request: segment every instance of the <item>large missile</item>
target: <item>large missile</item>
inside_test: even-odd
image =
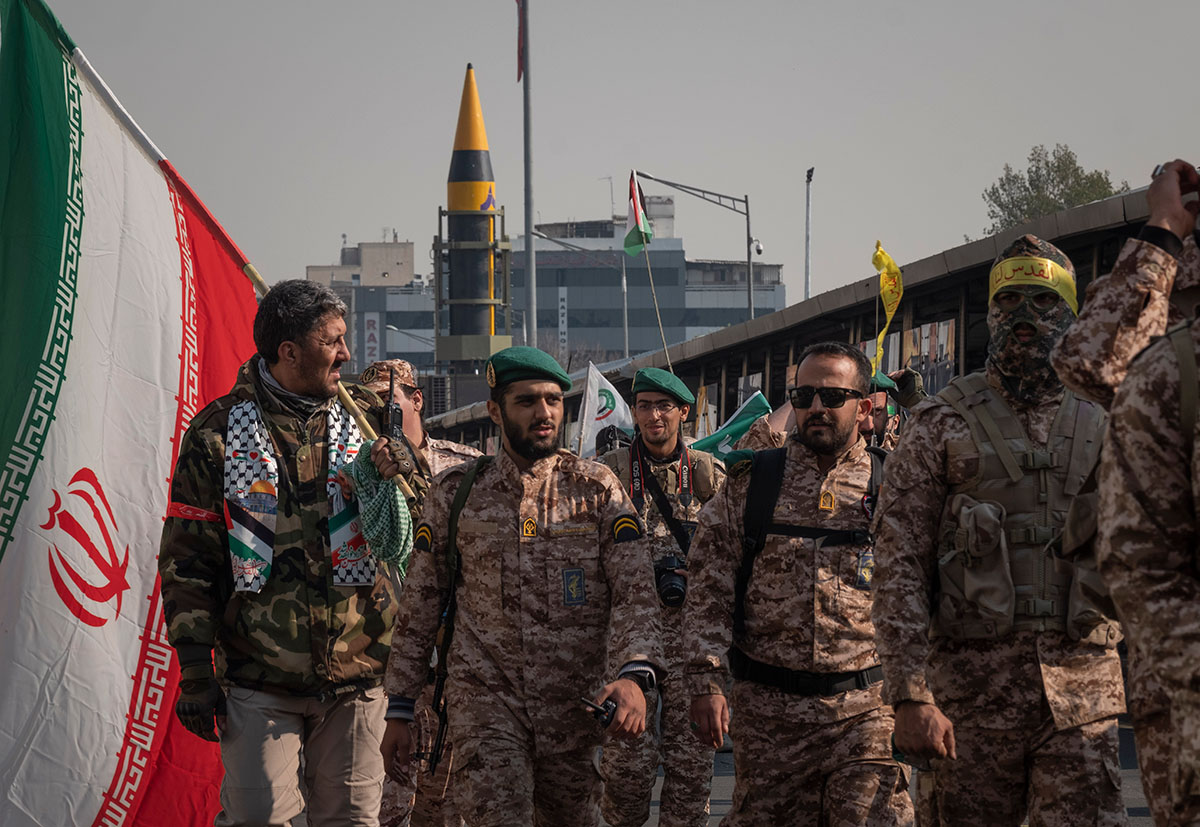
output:
[[[489,300],[495,298],[495,265],[492,251],[484,246],[494,241],[494,213],[496,209],[495,186],[486,132],[473,67],[468,63],[463,89],[448,179],[448,198],[449,294],[451,300]],[[449,330],[451,336],[496,335],[495,306],[489,304],[451,303],[449,317]],[[458,249],[453,242],[480,243],[478,248]],[[468,211],[476,214],[453,214],[457,211]]]

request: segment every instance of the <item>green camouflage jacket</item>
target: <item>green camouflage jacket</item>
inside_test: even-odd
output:
[[[217,677],[227,685],[305,695],[380,683],[390,648],[396,597],[385,566],[379,565],[374,586],[334,586],[327,527],[331,508],[325,486],[328,466],[326,405],[304,422],[260,382],[256,356],[243,365],[231,393],[212,402],[194,418],[183,439],[171,487],[171,504],[163,531],[159,564],[170,645],[190,653],[197,647],[214,649]],[[257,399],[277,451],[280,480],[272,573],[259,593],[234,592],[223,501],[225,439],[230,409],[246,399]],[[381,399],[366,389],[351,385],[347,388],[377,430]]]

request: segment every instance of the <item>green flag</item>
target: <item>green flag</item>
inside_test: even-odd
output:
[[[630,188],[627,221],[627,231],[624,240],[624,248],[627,254],[632,256],[640,254],[653,237],[653,231],[648,218],[645,213],[645,206],[644,195],[638,182],[636,171],[632,169],[630,180]]]
[[[771,407],[762,392],[757,392],[740,406],[721,428],[709,436],[695,442],[690,447],[711,453],[722,460],[734,450],[734,446],[741,437],[745,435],[754,421],[760,417],[771,412]]]

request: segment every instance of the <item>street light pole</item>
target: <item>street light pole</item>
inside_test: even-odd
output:
[[[747,229],[747,279],[749,320],[754,318],[752,259],[751,254],[756,251],[761,255],[761,244],[753,236],[751,230],[748,195],[737,197],[718,193],[689,185],[658,178],[643,171],[639,171],[638,176],[664,185],[710,202],[745,216]]]
[[[747,241],[746,243],[747,253],[747,270],[748,314],[748,321],[752,321],[755,315],[754,310],[752,253],[755,242],[751,230],[749,202],[747,193],[743,198],[745,209]]]

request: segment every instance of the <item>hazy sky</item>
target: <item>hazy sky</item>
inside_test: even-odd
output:
[[[610,210],[609,176],[622,215],[629,168],[734,195],[750,194],[754,233],[766,247],[762,261],[782,263],[790,303],[802,298],[804,259],[804,171],[814,166],[813,281],[817,293],[868,275],[875,238],[903,264],[955,245],[989,224],[980,195],[1009,162],[1023,169],[1031,145],[1068,142],[1083,163],[1141,187],[1155,163],[1182,155],[1200,162],[1200,113],[1194,77],[1200,34],[1200,2],[1053,2],[945,0],[903,3],[695,0],[530,0],[535,202],[540,221],[601,218]],[[381,240],[385,226],[416,243],[417,272],[429,272],[428,251],[445,188],[465,64],[476,68],[500,202],[508,208],[510,236],[523,228],[522,91],[515,78],[517,15],[513,0],[286,2],[279,0],[50,0],[51,8],[109,85],[269,281],[303,276],[305,265],[335,262],[343,232],[354,242]],[[744,258],[744,219],[730,212],[678,193],[675,228],[692,258]],[[648,181],[649,194],[671,192]]]

